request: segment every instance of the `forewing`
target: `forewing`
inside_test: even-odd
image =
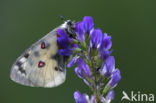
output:
[[[11,70],[11,74],[10,76],[12,80],[18,83],[29,86],[40,87],[52,87],[57,86],[65,81],[66,75],[65,65],[64,64],[65,62],[62,56],[57,55],[58,48],[57,43],[57,28],[56,28],[30,47],[30,48],[25,51],[16,61],[13,65]]]

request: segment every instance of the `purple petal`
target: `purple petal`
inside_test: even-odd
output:
[[[78,66],[78,67],[82,69],[82,72],[85,72],[83,73],[89,76],[89,77],[93,77],[91,76],[91,72],[89,66],[86,64],[85,63],[80,57],[77,62]]]
[[[84,27],[85,33],[91,34],[90,33],[90,31],[94,28],[94,24],[92,19],[93,18],[89,16],[85,16],[83,19]]]
[[[103,62],[102,67],[101,74],[102,76],[106,74],[108,70],[107,69],[106,63],[105,65]]]
[[[110,49],[112,45],[111,36],[107,36],[107,33],[104,33],[103,42],[104,40],[104,47],[108,49]]]
[[[100,49],[99,52],[100,59],[105,60],[110,56],[113,51],[112,49],[111,51],[104,49]]]
[[[103,64],[101,72],[101,74],[106,76],[107,77],[111,76],[115,69],[115,61],[114,56],[110,56],[106,59],[105,64]]]
[[[72,49],[60,49],[58,52],[59,55],[66,56],[70,56],[72,53]]]
[[[60,29],[57,30],[59,36],[57,37],[66,38],[67,40],[68,36],[64,30]]]
[[[106,98],[106,102],[109,103],[114,99],[114,91],[112,90],[110,90],[107,95]]]
[[[70,39],[64,30],[60,29],[57,30],[59,36],[57,38],[57,42],[59,46],[63,48],[67,48],[72,41],[72,39]]]
[[[76,103],[87,103],[87,99],[86,95],[82,95],[79,91],[76,91],[74,94],[74,98]]]
[[[86,77],[87,75],[86,74],[81,68],[77,67],[75,68],[75,72],[80,79],[81,77],[81,79]]]
[[[78,45],[77,44],[73,44],[72,47],[73,48],[78,48]]]
[[[104,33],[102,40],[102,41],[100,49],[105,49],[109,50],[110,49],[112,45],[111,36],[107,36],[107,33]]]
[[[85,64],[83,60],[84,59],[79,58],[77,62],[79,68],[84,68]]]
[[[104,32],[104,36],[103,36],[100,48],[99,53],[101,59],[104,60],[108,58],[106,57],[109,57],[111,55],[112,51],[113,50],[109,51],[109,49],[110,49],[112,45],[111,36],[107,36],[106,32],[105,34]]]
[[[76,22],[75,30],[77,34],[77,38],[80,42],[85,40],[84,31],[84,26],[83,22],[78,22],[77,24]]]
[[[73,57],[73,58],[67,65],[68,68],[71,68],[76,62],[79,57],[77,56]]]
[[[115,68],[115,61],[114,56],[110,56],[105,60],[107,61],[105,61],[108,68],[110,68],[110,71],[113,71]]]
[[[85,68],[83,68],[86,74],[90,77],[92,77],[90,69],[88,65],[86,64],[85,63]]]
[[[99,29],[95,29],[92,33],[90,43],[90,47],[93,48],[99,48],[101,44],[102,40],[102,31],[98,28]]]
[[[111,79],[108,83],[109,86],[114,87],[116,86],[121,79],[120,71],[121,70],[117,69],[116,70],[113,74],[112,78]]]

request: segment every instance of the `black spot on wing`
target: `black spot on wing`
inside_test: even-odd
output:
[[[58,60],[58,56],[60,55],[56,54],[54,55],[53,56],[52,54],[51,59]]]
[[[26,75],[26,71],[22,68],[24,67],[19,67],[19,69],[18,70],[22,73]]]
[[[16,64],[18,67],[21,67],[22,63],[19,61],[17,61]]]
[[[40,55],[38,51],[34,51],[34,56],[39,57]]]
[[[58,71],[60,69],[57,67],[55,67],[55,70]]]
[[[26,76],[26,71],[24,70],[22,66],[22,62],[18,61],[17,61],[15,65],[19,68],[18,69],[20,72],[25,74]]]
[[[53,68],[56,70],[54,71],[59,71],[63,72],[65,69],[65,62],[64,57],[59,55],[60,54],[54,54],[56,55],[52,55],[51,58],[51,59],[56,60],[57,64],[58,62],[58,67]]]
[[[28,61],[29,65],[31,65],[32,66],[34,62],[31,57],[30,59],[29,57]]]
[[[63,70],[59,67],[55,67],[55,71],[59,71],[63,72]]]

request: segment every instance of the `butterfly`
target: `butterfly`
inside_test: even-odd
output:
[[[45,87],[49,88],[51,87],[55,87],[61,84],[65,81],[66,77],[66,65],[65,67],[66,58],[63,56],[58,55],[58,53],[57,53],[59,49],[57,43],[57,30],[59,29],[63,29],[69,36],[74,38],[74,30],[75,22],[70,20],[66,20],[63,24],[53,30],[43,37],[38,41],[30,46],[29,48],[25,50],[23,54],[21,54],[20,58],[19,56],[13,65],[11,69],[10,78],[17,83],[27,86],[38,87]]]

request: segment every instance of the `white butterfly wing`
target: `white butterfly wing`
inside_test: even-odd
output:
[[[58,49],[57,42],[57,28],[56,28],[30,47],[30,48],[25,51],[16,61],[13,65],[11,70],[11,74],[10,76],[12,80],[18,83],[29,86],[40,87],[53,87],[57,86],[61,84],[65,81],[66,76],[66,72],[65,65],[64,66],[65,61],[63,57],[58,55],[57,54]]]

